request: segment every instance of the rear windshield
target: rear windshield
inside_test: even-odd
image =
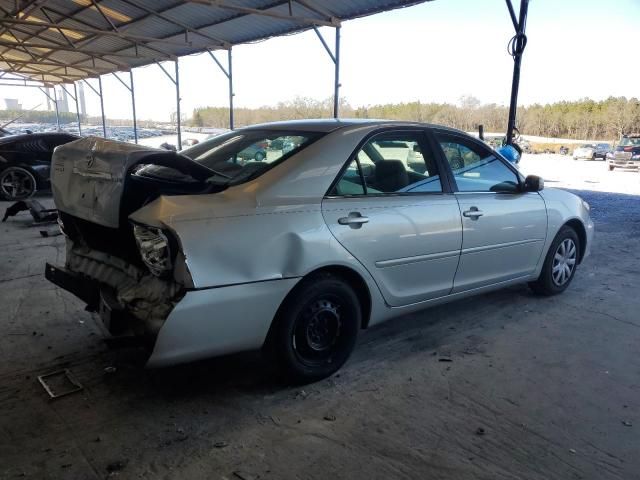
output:
[[[640,146],[640,137],[623,137],[620,142],[619,146]]]
[[[231,132],[213,138],[181,151],[180,153],[228,178],[228,184],[237,184],[257,177],[275,165],[303,149],[323,135],[323,133],[276,130],[250,130],[244,131]]]

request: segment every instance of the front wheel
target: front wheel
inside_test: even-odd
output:
[[[613,171],[615,167],[613,165],[609,165],[608,167],[609,171]]]
[[[564,225],[557,234],[548,251],[539,278],[535,281],[529,283],[530,288],[537,294],[548,296],[562,293],[570,284],[574,276],[578,262],[580,245],[578,236],[573,228]]]
[[[338,370],[348,359],[355,345],[357,334],[362,322],[362,312],[358,298],[351,285],[339,277],[328,273],[322,273],[303,279],[282,306],[272,326],[266,346],[280,372],[292,383],[309,383],[329,376]]]
[[[10,167],[0,172],[0,197],[6,200],[19,200],[31,197],[36,192],[36,180],[32,173],[25,169],[18,167]]]
[[[255,153],[254,157],[255,161],[261,162],[262,161],[265,159],[265,155],[263,152],[259,151]]]

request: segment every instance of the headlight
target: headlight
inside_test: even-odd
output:
[[[582,200],[582,204],[585,209],[590,212],[590,207],[589,203],[584,200]]]
[[[636,155],[632,155],[631,159],[634,160],[640,160],[640,154],[634,154]]]
[[[164,233],[159,229],[151,227],[134,224],[133,227],[134,234],[140,253],[142,260],[152,273],[157,276],[161,276],[171,270],[172,265],[168,239]]]

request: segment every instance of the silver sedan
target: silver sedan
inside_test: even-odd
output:
[[[327,120],[263,124],[227,133],[176,153],[87,137],[57,149],[53,158],[52,186],[68,248],[65,266],[47,265],[46,277],[84,300],[90,310],[98,310],[114,335],[142,335],[153,344],[148,366],[157,367],[262,347],[292,381],[306,382],[325,377],[339,369],[351,354],[359,331],[387,320],[434,305],[524,282],[541,295],[559,294],[569,286],[581,261],[588,255],[594,228],[586,201],[559,189],[543,190],[543,180],[535,176],[523,177],[511,164],[485,144],[457,130],[433,125],[385,121]],[[263,147],[266,155],[258,160],[243,153]]]

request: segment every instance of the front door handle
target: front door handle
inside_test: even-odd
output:
[[[470,209],[466,211],[463,212],[463,216],[471,219],[476,220],[480,217],[483,216],[483,212],[478,209],[478,208],[474,206],[475,207],[470,207]]]
[[[369,222],[369,218],[360,214],[360,212],[350,212],[347,217],[342,217],[337,220],[340,225],[347,225],[353,228],[361,228],[362,225]]]

